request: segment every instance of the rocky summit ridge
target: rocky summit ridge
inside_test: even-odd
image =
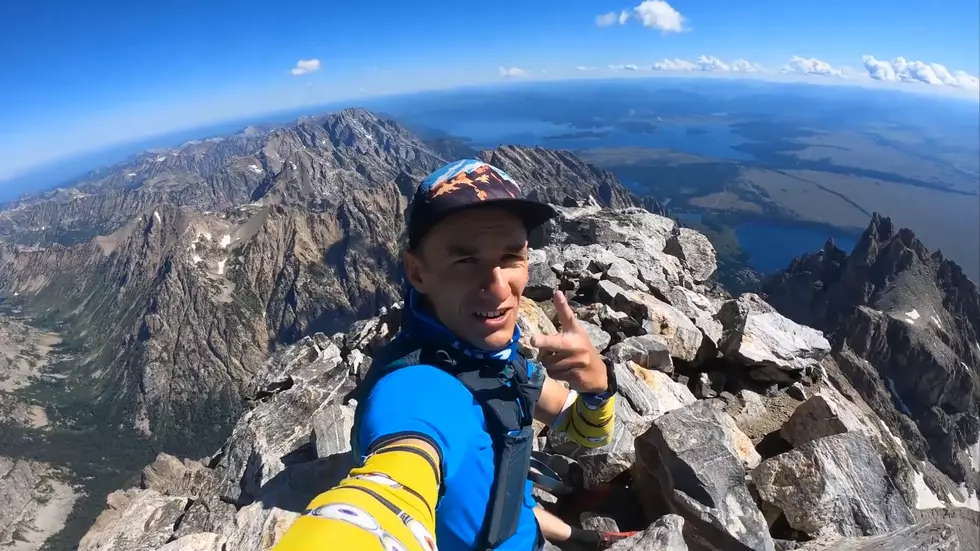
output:
[[[878,358],[841,355],[835,331],[802,326],[755,293],[732,297],[709,282],[715,263],[714,249],[702,234],[680,228],[670,219],[635,206],[605,207],[593,201],[567,202],[538,237],[531,255],[530,281],[521,303],[521,327],[555,333],[555,314],[548,300],[553,289],[563,290],[600,351],[614,363],[621,389],[613,441],[602,449],[586,450],[539,425],[535,447],[577,492],[559,496],[535,490],[542,504],[571,523],[642,531],[612,548],[617,551],[662,550],[946,550],[975,548],[980,506],[976,505],[977,478],[949,477],[907,437],[900,420],[881,415],[868,386],[845,361],[866,361],[872,371]],[[78,551],[256,551],[269,549],[314,495],[334,485],[351,465],[349,444],[353,407],[349,396],[371,367],[370,354],[398,330],[402,305],[394,301],[339,333],[314,332],[274,355],[243,385],[250,403],[225,442],[209,457],[182,459],[163,453],[144,469],[138,486],[111,493],[105,510],[79,544]],[[920,361],[919,370],[942,369],[944,363]],[[929,449],[965,443],[959,440],[936,440]],[[920,348],[918,358],[943,352],[939,349]],[[920,374],[923,380],[941,380],[941,374]],[[975,448],[977,433],[961,437]],[[976,473],[980,460],[966,466]]]

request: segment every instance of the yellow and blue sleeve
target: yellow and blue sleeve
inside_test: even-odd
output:
[[[408,444],[398,440],[374,450],[361,467],[353,469],[339,485],[313,499],[302,516],[293,523],[272,551],[329,551],[333,550],[394,551],[436,551],[435,510],[439,489],[440,475],[437,458],[420,446]]]
[[[357,439],[367,452],[359,458],[363,465],[352,470],[339,485],[313,499],[303,515],[290,527],[273,551],[434,551],[436,547],[436,527],[435,512],[442,483],[459,469],[472,436],[475,420],[467,418],[474,404],[472,395],[450,375],[430,366],[411,366],[390,373],[378,382],[365,402]],[[425,442],[435,450],[435,455],[421,446],[411,444],[412,440]]]
[[[552,426],[553,430],[564,433],[572,440],[584,447],[595,448],[607,445],[611,442],[614,426],[615,394],[605,397],[588,394],[579,394],[571,390],[564,407]]]

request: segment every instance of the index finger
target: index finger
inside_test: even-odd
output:
[[[577,320],[574,312],[571,308],[563,292],[556,290],[553,296],[553,301],[559,320],[562,330],[573,330],[577,325]]]

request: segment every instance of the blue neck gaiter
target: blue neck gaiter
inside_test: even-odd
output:
[[[486,350],[480,349],[460,339],[444,325],[437,320],[421,295],[413,288],[409,287],[405,295],[403,320],[400,331],[407,337],[440,346],[447,346],[459,351],[468,356],[479,359],[508,361],[518,354],[518,341],[521,335],[519,327],[515,326],[514,333],[507,345],[497,350]]]

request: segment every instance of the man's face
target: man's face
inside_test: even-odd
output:
[[[521,220],[510,212],[495,208],[479,208],[452,215],[431,229],[414,252],[407,252],[403,258],[408,278],[414,287],[428,298],[438,319],[461,339],[479,348],[487,350],[499,349],[509,343],[516,325],[520,298],[528,281],[527,232]]]

